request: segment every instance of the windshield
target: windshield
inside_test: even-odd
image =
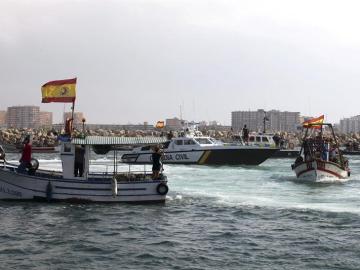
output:
[[[209,139],[205,138],[196,138],[195,140],[200,144],[213,144]]]

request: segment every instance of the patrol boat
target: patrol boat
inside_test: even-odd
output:
[[[0,156],[1,161],[0,168],[0,200],[34,200],[57,201],[86,202],[132,202],[136,203],[155,202],[164,202],[168,191],[167,181],[167,177],[162,173],[158,179],[152,179],[152,172],[140,171],[130,171],[120,172],[118,166],[118,156],[116,147],[114,151],[113,164],[110,169],[99,172],[91,171],[90,152],[92,146],[110,146],[127,145],[130,143],[134,145],[138,143],[143,144],[156,142],[155,138],[133,138],[107,137],[88,136],[83,138],[70,138],[61,143],[60,155],[62,163],[62,171],[55,171],[38,169],[39,165],[38,161],[33,158],[31,168],[27,171],[18,171],[17,164],[12,164],[6,161],[4,152]],[[74,177],[74,167],[77,145],[81,145],[84,147],[83,168],[83,175],[80,177]]]
[[[252,145],[262,147],[266,146],[267,147],[276,147],[276,144],[273,138],[274,134],[260,133],[251,133],[250,132],[249,137],[248,145]],[[300,147],[295,147],[294,143],[285,143],[284,147],[280,145],[280,150],[275,153],[275,154],[270,157],[272,158],[286,158],[297,157],[300,153]]]
[[[180,137],[172,138],[161,144],[164,155],[162,160],[164,164],[187,164],[210,165],[259,165],[270,157],[280,149],[273,147],[263,147],[224,143],[209,136],[202,136],[199,134],[187,134]],[[121,159],[124,163],[133,164],[152,164],[152,159],[151,158],[153,153],[151,144],[146,146],[134,148],[133,150],[122,155]]]

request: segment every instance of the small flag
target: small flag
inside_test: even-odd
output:
[[[74,102],[76,97],[76,82],[77,78],[73,78],[73,79],[51,81],[44,84],[41,89],[42,93],[42,103],[57,102]]]
[[[164,128],[165,124],[164,125],[164,121],[158,121],[156,124],[156,128]]]
[[[324,121],[324,115],[319,116],[321,117],[313,118],[303,122],[303,127],[308,128],[320,129],[322,125],[321,125]]]

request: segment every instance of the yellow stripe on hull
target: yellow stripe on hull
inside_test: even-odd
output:
[[[211,151],[210,150],[206,150],[200,159],[199,158],[198,164],[202,164],[201,165],[205,163],[210,155],[211,153]]]

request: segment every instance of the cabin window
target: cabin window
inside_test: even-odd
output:
[[[200,144],[212,144],[212,142],[206,138],[196,138],[196,141]]]
[[[264,142],[269,142],[268,138],[267,137],[263,137],[262,140]]]
[[[259,136],[256,137],[256,142],[261,142],[261,137]]]
[[[175,143],[177,145],[183,145],[183,141],[181,140],[176,140]]]
[[[170,143],[170,141],[168,141],[163,144],[163,149],[167,149]]]
[[[252,135],[249,139],[250,142],[254,142],[255,139]]]
[[[64,144],[64,152],[68,152],[67,153],[71,152],[71,145],[69,144]]]
[[[145,146],[141,148],[141,151],[145,151],[150,150],[151,146]]]
[[[192,140],[184,140],[184,145],[193,145],[196,143]]]

